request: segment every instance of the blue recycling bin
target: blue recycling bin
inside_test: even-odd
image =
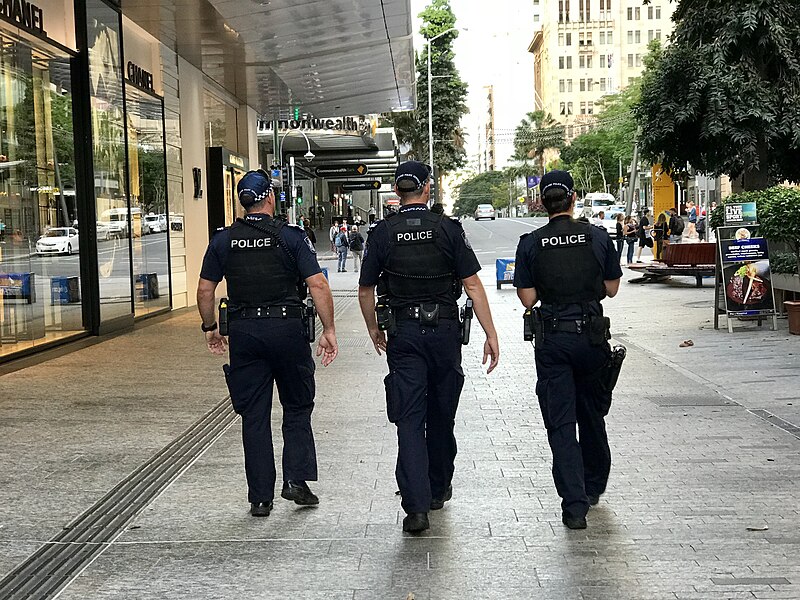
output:
[[[79,277],[75,276],[64,276],[60,277],[51,277],[51,305],[63,305],[81,302],[80,296]]]
[[[141,288],[139,290],[139,300],[151,300],[159,298],[160,294],[158,282],[158,278],[156,273],[142,273],[137,276],[137,282],[141,284]]]
[[[515,268],[515,258],[507,258],[505,259],[496,259],[496,279],[497,289],[500,290],[503,284],[513,284]]]
[[[36,302],[35,278],[35,273],[0,273],[0,292],[4,299],[12,299],[23,300],[28,304],[32,304]]]

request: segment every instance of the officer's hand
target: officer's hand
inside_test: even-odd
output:
[[[335,334],[336,333],[323,331],[320,337],[316,353],[316,356],[322,356],[322,364],[326,367],[331,364],[338,354],[338,346]]]
[[[386,339],[385,332],[381,330],[376,328],[377,329],[370,330],[369,333],[371,339],[378,354],[381,355],[382,350],[385,353],[387,344]]]
[[[499,349],[499,344],[497,338],[488,339],[488,337],[484,345],[484,355],[482,364],[486,364],[490,358],[489,367],[486,374],[489,374],[494,370],[498,363],[500,354]]]
[[[223,355],[226,353],[227,339],[219,334],[219,330],[213,330],[215,331],[206,332],[205,335],[207,346],[211,353],[217,355]]]

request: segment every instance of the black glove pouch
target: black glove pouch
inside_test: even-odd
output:
[[[589,338],[591,346],[601,346],[607,342],[611,338],[610,329],[610,320],[608,317],[596,316],[591,316],[589,319]]]
[[[420,324],[435,327],[438,325],[439,315],[439,304],[422,304],[420,307],[419,318]]]

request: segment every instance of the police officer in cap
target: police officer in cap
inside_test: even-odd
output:
[[[397,426],[398,448],[396,475],[406,516],[403,522],[404,531],[416,533],[429,528],[428,511],[442,508],[451,497],[456,443],[454,435],[455,415],[464,380],[461,364],[462,333],[457,302],[464,288],[474,304],[474,310],[486,334],[483,363],[490,359],[489,373],[496,367],[499,356],[498,340],[484,288],[477,274],[480,265],[460,224],[428,209],[431,169],[422,163],[410,161],[399,165],[395,175],[395,191],[402,201],[400,211],[377,223],[369,234],[359,284],[360,306],[372,341],[378,353],[385,351],[390,372],[385,381],[388,419]],[[376,286],[381,321],[386,331],[380,329],[376,315]]]
[[[208,347],[213,354],[224,354],[229,341],[220,334],[215,316],[215,289],[224,276],[227,282],[230,362],[224,369],[233,407],[241,417],[248,495],[252,516],[267,517],[272,509],[276,478],[270,418],[274,382],[283,408],[282,497],[301,505],[314,505],[320,502],[305,482],[317,480],[316,454],[311,422],[315,394],[314,361],[302,321],[306,286],[310,293],[323,326],[316,354],[327,367],[338,354],[334,325],[332,294],[319,266],[314,248],[301,228],[274,218],[275,197],[269,176],[262,171],[249,171],[237,185],[239,201],[248,213],[228,228],[220,228],[213,237],[204,258],[197,293],[197,302]]]
[[[522,237],[517,248],[514,284],[522,304],[529,309],[542,302],[533,314],[536,321],[535,359],[537,376],[536,390],[553,457],[553,475],[557,491],[562,500],[562,521],[570,529],[585,529],[588,506],[596,504],[606,487],[611,465],[611,456],[604,422],[603,393],[599,385],[600,377],[610,356],[608,322],[603,316],[601,300],[617,295],[622,274],[613,241],[605,230],[572,219],[575,197],[573,178],[567,172],[554,170],[545,174],[540,183],[542,201],[548,213],[550,223]],[[576,422],[580,440],[576,439]]]

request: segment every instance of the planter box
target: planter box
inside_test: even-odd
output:
[[[796,274],[792,275],[780,273],[772,273],[771,277],[773,288],[779,290],[791,291],[800,293],[800,277]]]

